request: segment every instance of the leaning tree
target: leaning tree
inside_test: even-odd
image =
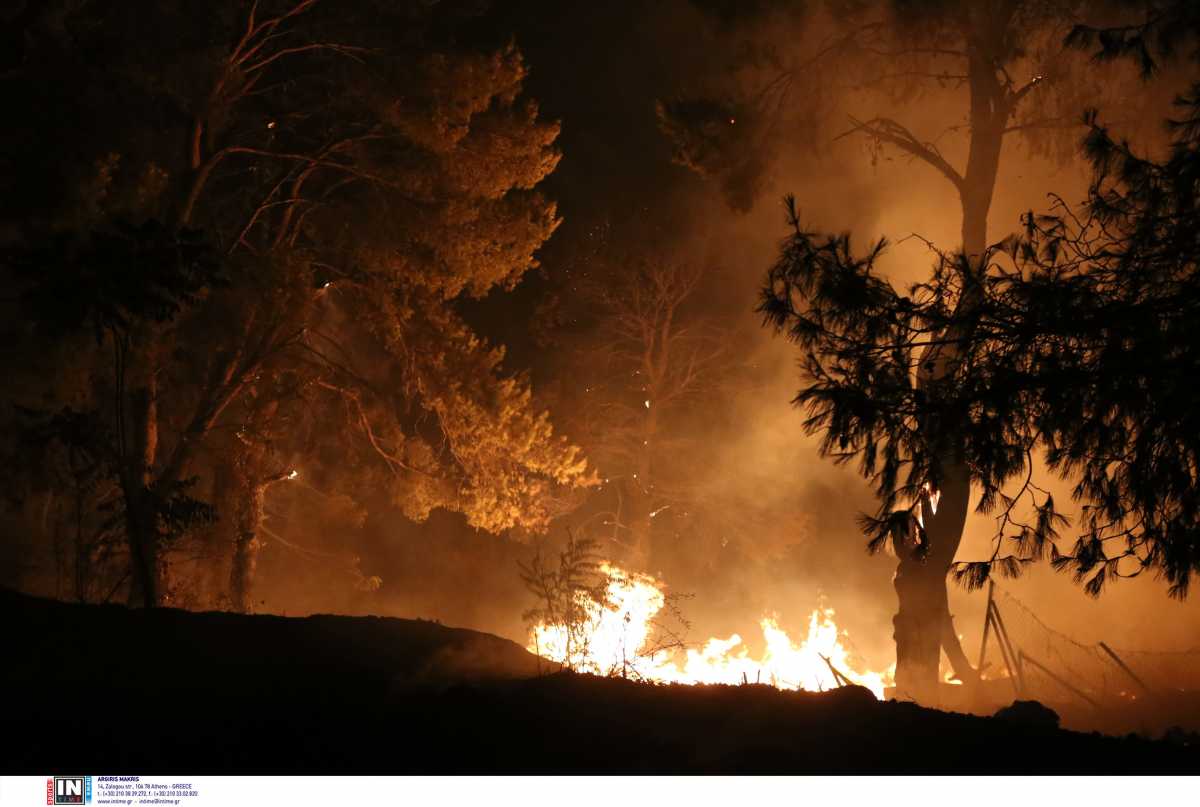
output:
[[[676,144],[678,160],[704,173],[716,175],[745,207],[747,187],[756,188],[772,163],[760,156],[786,145],[780,134],[803,132],[810,141],[825,134],[822,123],[847,103],[901,106],[925,101],[963,104],[963,120],[948,120],[943,130],[922,135],[890,113],[851,116],[837,134],[864,138],[876,149],[894,149],[923,164],[951,186],[960,204],[960,259],[944,261],[938,273],[956,276],[963,293],[940,302],[952,307],[920,344],[920,356],[912,366],[919,395],[930,396],[958,376],[963,360],[957,349],[974,309],[983,303],[980,278],[985,275],[989,252],[988,215],[1001,171],[1004,144],[1016,134],[1044,154],[1064,158],[1071,153],[1082,107],[1111,99],[1128,108],[1135,101],[1121,96],[1121,82],[1101,81],[1087,59],[1062,43],[1082,13],[1082,4],[994,0],[967,4],[897,2],[834,12],[833,33],[802,55],[770,58],[768,79],[729,103],[687,101],[660,105],[663,128]],[[955,431],[955,419],[927,413],[917,427],[938,459],[921,468],[914,522],[919,541],[896,545],[899,561],[894,583],[900,605],[895,620],[898,690],[921,701],[935,701],[941,649],[945,650],[959,679],[972,683],[978,677],[963,653],[949,613],[945,578],[959,547],[968,510],[972,476],[964,436]],[[790,252],[786,249],[768,287],[768,316],[782,327],[791,311],[771,308],[771,300],[788,298],[777,286]],[[875,332],[857,332],[850,320],[823,324],[871,346]],[[896,503],[891,477],[880,487],[884,512]],[[790,287],[816,296],[824,290],[800,284]],[[864,472],[874,473],[876,457],[868,452]],[[959,155],[950,151],[947,141],[961,137]],[[849,259],[848,242],[831,250]],[[840,438],[825,443],[826,450],[837,450]]]

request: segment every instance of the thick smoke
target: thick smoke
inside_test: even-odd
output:
[[[623,252],[635,251],[647,233],[708,269],[699,308],[727,325],[744,388],[712,405],[701,400],[687,418],[693,441],[680,450],[704,470],[696,498],[721,506],[722,519],[657,543],[653,569],[674,589],[695,594],[685,605],[695,639],[737,631],[749,638],[764,611],[777,612],[784,627],[797,630],[824,596],[857,648],[878,668],[892,661],[892,559],[867,556],[854,514],[874,507],[868,484],[853,471],[817,456],[817,438],[803,433],[803,414],[789,404],[799,385],[794,348],[761,327],[754,309],[760,284],[785,232],[780,197],[794,192],[806,224],[816,230],[851,231],[860,247],[884,236],[894,243],[885,264],[896,285],[921,279],[935,260],[928,244],[952,251],[959,241],[959,203],[951,186],[927,166],[892,151],[875,152],[860,137],[834,138],[850,126],[847,114],[892,114],[940,146],[951,163],[963,161],[961,130],[965,115],[963,94],[950,92],[899,100],[848,91],[806,137],[777,136],[768,142],[772,152],[745,212],[731,211],[718,181],[705,181],[676,164],[655,122],[655,101],[714,91],[734,93],[763,72],[732,73],[743,40],[780,49],[820,40],[825,33],[817,20],[784,15],[738,19],[736,14],[710,15],[681,0],[651,3],[510,4],[489,22],[497,31],[514,29],[532,68],[528,89],[548,116],[562,118],[564,159],[547,190],[559,200],[566,223],[543,252],[544,272],[502,300],[488,300],[469,312],[493,338],[508,345],[511,367],[532,369],[535,384],[548,391],[564,383],[561,364],[543,356],[529,323],[548,294],[572,288],[572,259],[601,224]],[[343,596],[301,580],[283,546],[264,552],[261,595],[269,611],[337,610],[426,617],[524,640],[521,612],[531,604],[517,577],[516,563],[531,556],[533,539],[480,534],[445,513],[417,526],[382,507],[347,537],[357,548],[362,574],[382,579],[377,591],[342,585]],[[1116,647],[1176,649],[1193,646],[1200,625],[1200,601],[1168,601],[1165,586],[1150,578],[1120,582],[1093,601],[1066,577],[1041,568],[1002,586],[1037,611],[1045,622],[1085,642],[1104,640]],[[1007,145],[989,221],[992,241],[1018,229],[1022,212],[1047,208],[1051,192],[1072,203],[1083,198],[1089,172],[1081,160],[1066,165],[1031,153],[1015,137]],[[950,604],[970,655],[976,648],[985,596],[952,587]],[[991,519],[972,514],[959,559],[978,559],[990,552]],[[1068,484],[1047,480],[1061,503],[1069,502]]]

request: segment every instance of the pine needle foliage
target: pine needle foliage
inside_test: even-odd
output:
[[[789,234],[763,288],[760,309],[766,322],[800,347],[803,385],[794,402],[808,413],[806,428],[822,436],[821,451],[840,462],[855,461],[879,494],[880,510],[861,519],[873,551],[919,527],[906,508],[919,500],[926,482],[937,488],[943,433],[962,435],[965,463],[980,494],[977,512],[995,514],[994,551],[989,559],[955,565],[953,575],[970,588],[980,587],[994,572],[1013,577],[1029,564],[1046,559],[1097,596],[1114,579],[1152,571],[1167,580],[1172,596],[1183,597],[1200,565],[1200,396],[1192,380],[1200,371],[1200,192],[1200,83],[1178,101],[1170,154],[1162,161],[1137,154],[1088,112],[1083,149],[1095,172],[1086,205],[1076,210],[1056,198],[1050,211],[1023,217],[1024,231],[992,246],[979,270],[961,255],[938,253],[929,279],[900,292],[887,281],[878,266],[888,244],[881,240],[858,253],[847,235],[821,235],[804,229],[792,199],[787,200]],[[1079,514],[1073,524],[1060,511],[1052,495],[1034,482],[1034,457],[1041,455],[1051,470],[1072,483]],[[919,362],[941,340],[959,357],[952,374],[918,386]]]

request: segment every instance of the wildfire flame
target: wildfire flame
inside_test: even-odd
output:
[[[625,571],[607,562],[599,566],[606,579],[607,605],[582,594],[578,602],[582,617],[576,626],[540,623],[532,627],[528,649],[551,661],[582,672],[604,675],[619,675],[662,683],[703,684],[764,683],[781,689],[822,691],[840,686],[831,666],[851,681],[864,686],[882,700],[884,687],[891,685],[892,670],[881,672],[864,670],[842,643],[846,633],[837,627],[832,608],[815,608],[810,615],[806,636],[797,644],[773,617],[763,617],[759,623],[766,646],[760,658],[753,658],[740,635],[708,638],[699,648],[663,647],[655,635],[655,618],[667,603],[662,583],[654,577]]]

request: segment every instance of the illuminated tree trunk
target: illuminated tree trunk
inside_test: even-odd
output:
[[[129,543],[131,565],[129,602],[149,608],[162,605],[167,594],[162,526],[159,519],[160,503],[155,497],[168,495],[172,487],[183,475],[195,448],[206,435],[225,404],[239,391],[240,384],[222,386],[199,403],[199,413],[170,450],[159,457],[158,382],[159,361],[152,348],[136,361],[138,365],[129,372],[124,367],[133,352],[127,337],[114,335],[120,342],[117,347],[121,369],[117,374],[118,392],[118,424],[122,430],[121,445],[120,478],[125,506],[125,525]],[[152,345],[157,335],[151,330],[136,337],[140,343]],[[124,393],[127,374],[134,376],[137,384],[129,394]]]
[[[265,492],[268,485],[286,476],[282,471],[269,476],[264,469],[268,459],[269,449],[264,442],[256,441],[242,447],[233,464],[234,484],[237,500],[234,506],[234,527],[235,531],[229,584],[233,610],[242,613],[250,613],[253,609],[253,588],[256,574],[258,554],[262,546],[259,536],[264,518],[264,506]],[[278,400],[269,400],[255,408],[252,418],[254,432],[267,434],[278,411]]]
[[[230,593],[234,610],[241,613],[248,613],[252,611],[252,592],[257,566],[257,559],[261,544],[258,538],[258,533],[263,517],[263,505],[266,483],[256,482],[249,485],[248,495],[238,510],[233,556],[230,575]]]

